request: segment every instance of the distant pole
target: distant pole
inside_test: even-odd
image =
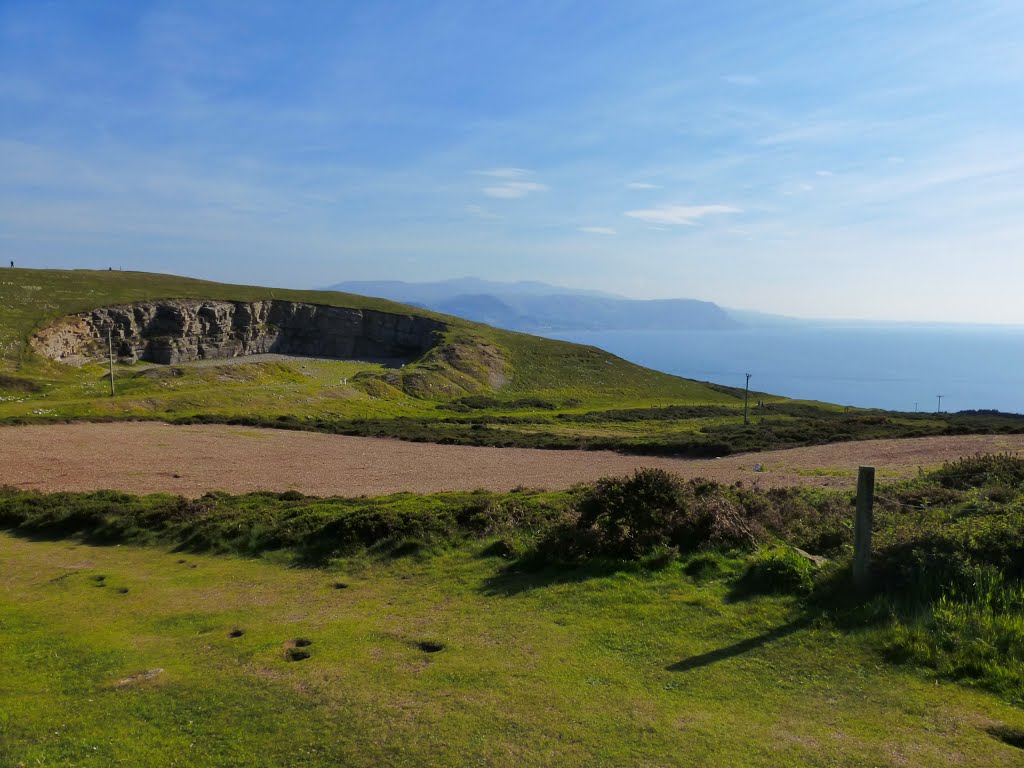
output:
[[[111,397],[115,397],[114,370],[114,365],[112,343],[112,327],[108,329],[108,345],[109,361],[110,383],[110,391]]]
[[[914,406],[914,412],[917,413],[918,411],[918,407],[919,403],[915,401]]]
[[[748,425],[748,404],[749,386],[749,382],[751,377],[751,373],[745,373],[746,379],[744,398],[744,425]]]
[[[868,588],[870,581],[870,564],[871,556],[875,467],[859,467],[856,503],[856,519],[855,523],[853,573],[854,584],[859,588]]]
[[[941,413],[941,403],[943,396],[944,395],[937,395],[938,403],[936,413]]]

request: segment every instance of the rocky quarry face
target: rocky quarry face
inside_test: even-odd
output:
[[[421,317],[276,300],[245,302],[194,300],[163,300],[102,308],[67,318],[39,332],[33,340],[34,350],[50,358],[73,364],[108,359],[108,330],[112,331],[114,354],[123,362],[145,361],[162,364],[176,364],[193,360],[224,358],[265,353],[398,363],[415,359],[433,347],[446,327],[444,323]]]

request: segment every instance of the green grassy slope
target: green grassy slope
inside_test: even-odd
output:
[[[1018,732],[1024,725],[1021,711],[982,692],[938,681],[926,673],[879,663],[875,635],[801,625],[793,598],[771,596],[731,602],[725,583],[686,576],[682,565],[653,574],[622,573],[581,580],[503,580],[501,561],[464,549],[423,559],[348,562],[333,572],[288,568],[265,562],[123,547],[101,547],[18,539],[0,533],[0,721],[0,763],[5,765],[148,766],[625,766],[876,766],[1019,765],[1020,752],[989,734],[996,727]],[[297,638],[310,640],[307,660],[287,662],[287,646]],[[444,648],[430,653],[420,643],[439,643]]]
[[[471,355],[471,349],[485,343],[497,346],[508,366],[510,393],[544,393],[558,396],[620,401],[621,397],[644,403],[649,401],[724,402],[731,398],[698,383],[644,369],[597,349],[504,331],[384,300],[334,292],[288,290],[214,283],[168,275],[131,272],[40,270],[9,269],[0,273],[0,364],[12,375],[69,377],[68,367],[49,363],[32,354],[27,340],[35,330],[63,316],[102,306],[163,298],[198,298],[249,301],[271,298],[416,315],[446,320],[452,328],[445,342]],[[457,368],[460,363],[472,364],[472,360],[450,359],[429,354],[408,372]],[[444,399],[449,393],[442,389],[435,393],[416,391],[430,399]]]

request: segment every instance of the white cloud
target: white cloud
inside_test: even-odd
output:
[[[502,199],[515,199],[524,197],[534,192],[540,192],[548,189],[547,185],[536,182],[514,181],[510,181],[500,185],[487,187],[482,190],[484,194],[490,197]]]
[[[658,185],[652,183],[642,182],[630,182],[626,184],[626,188],[633,190],[648,190],[660,188]]]
[[[489,169],[472,171],[475,174],[494,178],[511,179],[523,178],[530,175],[532,171],[525,169],[513,167],[500,167]]]
[[[617,231],[614,229],[609,227],[595,226],[585,226],[579,228],[579,231],[590,234],[609,235],[616,235]]]
[[[755,143],[761,146],[778,146],[782,145],[811,143],[824,144],[844,142],[880,129],[883,124],[852,120],[809,119],[785,128],[772,134],[758,139]]]
[[[474,204],[469,204],[464,207],[465,212],[474,216],[485,219],[492,219],[499,218],[494,214],[482,206]]]
[[[751,86],[758,85],[760,81],[759,77],[748,75],[738,75],[733,75],[725,76],[721,79],[729,84],[739,86]]]
[[[814,188],[812,184],[802,181],[788,181],[780,185],[779,192],[784,195],[790,196],[804,194],[813,191]]]
[[[705,216],[739,213],[740,209],[725,205],[716,204],[700,206],[689,206],[667,205],[651,209],[645,209],[626,211],[624,215],[652,224],[669,225],[692,225]]]
[[[830,171],[826,170],[816,170],[816,175],[820,177],[830,177],[834,175],[834,173]]]

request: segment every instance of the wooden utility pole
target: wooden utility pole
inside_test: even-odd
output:
[[[937,395],[938,403],[936,413],[941,413],[941,401],[943,397],[943,395]]]
[[[110,385],[110,393],[111,397],[115,397],[114,370],[114,363],[112,343],[112,327],[108,329],[108,343],[109,363]]]
[[[856,587],[863,589],[870,585],[870,569],[872,538],[874,488],[875,480],[875,467],[859,467],[856,503],[856,514],[854,542],[853,578]]]
[[[744,425],[748,425],[748,405],[749,383],[751,377],[751,373],[745,373],[746,379],[744,398]]]

